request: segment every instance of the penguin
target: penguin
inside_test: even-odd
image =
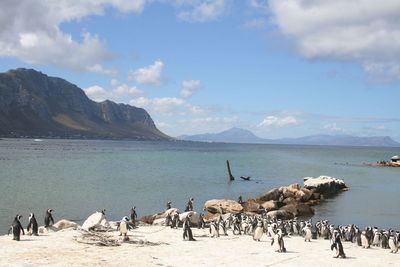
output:
[[[189,198],[189,199],[186,206],[185,211],[185,212],[192,211],[193,211],[193,204],[194,198]]]
[[[276,233],[273,239],[272,238],[271,246],[273,246],[275,242],[275,251],[280,253],[285,252],[286,252],[286,247],[285,249],[284,242],[282,232],[282,230],[280,229],[278,229],[277,234]]]
[[[176,214],[172,215],[171,228],[173,228],[177,229],[179,225],[179,215],[178,213],[174,213]]]
[[[362,248],[368,248],[370,247],[369,242],[366,235],[366,231],[362,231],[361,234],[361,244]]]
[[[221,215],[220,216],[218,223],[218,230],[221,230],[222,234],[223,235],[227,236],[228,235],[227,233],[226,224]]]
[[[336,253],[335,259],[336,258],[340,257],[342,258],[346,258],[346,256],[344,252],[342,243],[341,242],[340,234],[338,230],[334,230],[333,235],[334,236],[333,240],[333,244],[331,245],[331,249],[332,251],[335,247]]]
[[[312,239],[316,240],[318,237],[318,229],[316,225],[312,225],[311,227]]]
[[[234,216],[232,223],[233,227],[233,234],[236,235],[241,235],[241,229],[239,216],[235,215],[237,216]]]
[[[388,243],[390,249],[390,253],[397,253],[398,251],[397,239],[395,235],[393,234],[391,234],[389,238]]]
[[[131,210],[130,217],[133,227],[137,226],[136,225],[137,215],[136,210],[136,206],[133,206]]]
[[[390,248],[389,247],[388,241],[389,237],[389,232],[385,231],[383,231],[381,237],[381,247],[384,249]]]
[[[309,225],[308,223],[304,229],[304,234],[305,232],[304,236],[305,240],[303,241],[307,242],[305,241],[311,242],[312,234],[311,227],[310,223]]]
[[[192,231],[190,226],[190,220],[191,214],[190,214],[184,219],[183,226],[183,240],[186,240],[186,238],[190,241],[196,241],[193,237]]]
[[[28,221],[29,222],[27,226],[27,230],[30,235],[33,235],[38,236],[38,224],[35,217],[33,213],[30,213]]]
[[[50,222],[52,224],[54,224],[54,220],[52,214],[53,209],[52,211],[52,209],[48,209],[46,212],[45,218],[44,220],[45,224],[45,228],[47,228],[50,226]]]
[[[20,241],[20,232],[21,234],[21,231],[24,236],[25,234],[24,230],[20,222],[20,220],[22,217],[22,216],[17,214],[15,217],[13,222],[8,232],[8,236],[10,233],[12,229],[13,236],[13,240]]]
[[[382,232],[378,231],[379,230],[375,228],[374,230],[373,239],[372,245],[374,246],[378,246],[380,245],[381,237],[381,233]]]
[[[260,220],[258,220],[257,225],[254,232],[253,239],[253,240],[257,241],[261,241],[260,240],[262,236],[264,231],[262,221]]]
[[[123,241],[129,240],[129,237],[128,239],[127,235],[129,228],[129,218],[126,216],[124,216],[121,220],[118,229],[120,233],[120,234],[118,235],[123,236]]]
[[[355,228],[355,232],[354,237],[356,242],[358,246],[362,246],[361,236],[361,232],[357,226],[353,227]]]
[[[219,237],[219,233],[217,223],[215,220],[211,222],[210,227],[210,235],[213,239],[215,236],[215,238]]]
[[[170,201],[168,201],[166,205],[166,210],[172,209],[171,208],[171,206],[172,202]]]
[[[205,225],[204,218],[204,214],[202,213],[200,213],[198,223],[198,229],[204,229]]]

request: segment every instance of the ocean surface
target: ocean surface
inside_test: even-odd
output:
[[[193,197],[195,211],[202,211],[203,204],[207,199],[220,198],[237,199],[241,194],[244,199],[256,196],[273,188],[294,183],[302,184],[304,176],[328,175],[343,179],[351,189],[327,200],[316,208],[315,219],[325,218],[336,224],[345,224],[354,223],[360,226],[368,225],[400,229],[400,168],[369,167],[361,164],[390,159],[391,156],[400,154],[400,148],[342,147],[287,145],[259,145],[182,142],[95,141],[79,140],[44,140],[40,142],[28,139],[0,139],[0,234],[6,233],[16,214],[23,214],[22,223],[26,227],[29,213],[34,212],[40,225],[43,224],[45,210],[52,207],[55,220],[63,218],[76,221],[80,224],[88,215],[97,210],[106,209],[107,219],[118,220],[129,213],[131,207],[136,206],[139,217],[164,210],[166,202],[170,200],[173,206],[183,210],[189,197]],[[230,162],[235,181],[228,182],[226,159]],[[251,181],[242,181],[239,176],[251,176]]]

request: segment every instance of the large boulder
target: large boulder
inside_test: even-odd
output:
[[[53,227],[57,228],[57,230],[72,229],[76,229],[80,226],[77,223],[63,219],[54,224]]]
[[[311,207],[306,204],[302,203],[293,203],[285,206],[280,209],[281,211],[285,211],[290,213],[294,215],[295,217],[300,216],[310,216],[314,215],[314,211]]]
[[[264,202],[266,201],[275,200],[273,201],[278,201],[282,193],[282,191],[278,188],[274,188],[259,197],[259,200]]]
[[[258,203],[253,199],[250,199],[247,201],[242,205],[245,212],[259,212],[260,208],[260,204]]]
[[[222,213],[231,213],[235,214],[240,213],[244,210],[243,209],[242,205],[237,202],[238,201],[223,199],[213,199],[205,202],[204,207],[205,210],[209,212],[214,214],[216,213],[220,213],[222,209]]]
[[[307,201],[311,198],[313,193],[312,192],[312,191],[306,188],[302,188],[295,193],[295,198],[300,201],[306,202]]]
[[[89,231],[91,230],[100,229],[104,229],[108,227],[109,227],[109,223],[107,221],[105,216],[103,212],[95,212],[86,219],[82,226],[82,229]]]
[[[291,213],[287,211],[283,210],[273,210],[275,211],[270,211],[267,213],[267,217],[270,219],[279,219],[284,220],[293,219],[295,217],[294,214]]]
[[[340,191],[348,189],[346,185],[343,180],[328,176],[320,176],[316,178],[310,177],[304,177],[304,187],[310,190],[313,190],[313,192],[324,194],[334,194],[340,192]]]
[[[170,209],[169,209],[163,212],[159,212],[159,213],[153,215],[153,220],[161,219],[165,219],[169,214],[171,217],[176,214],[179,214],[179,210],[176,208],[172,208]]]
[[[271,200],[269,201],[263,202],[261,205],[261,207],[269,211],[275,210],[279,208],[278,202],[273,200]]]
[[[301,186],[297,183],[284,187],[282,187],[282,193],[290,193],[297,194],[295,193],[301,189]]]

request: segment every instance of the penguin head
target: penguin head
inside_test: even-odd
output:
[[[52,213],[53,210],[52,209],[48,209],[47,211],[48,213]]]
[[[35,217],[34,214],[35,213],[30,213],[29,216],[29,221],[30,219]]]
[[[102,209],[104,210],[101,210],[101,212],[104,216],[105,215],[106,209]]]
[[[22,217],[22,215],[17,215],[16,218],[18,220],[20,220]]]
[[[121,219],[124,221],[128,222],[129,220],[130,219],[126,216],[125,216]]]

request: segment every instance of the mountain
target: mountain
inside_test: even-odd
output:
[[[236,143],[248,143],[271,144],[288,144],[311,145],[323,145],[346,146],[371,146],[394,147],[399,147],[400,144],[387,136],[359,137],[347,135],[315,135],[296,138],[268,139],[264,139],[256,136],[250,131],[238,128],[231,128],[231,129],[218,133],[210,134],[186,135],[178,137],[178,139],[190,141],[213,142]]]
[[[219,133],[210,133],[194,135],[184,135],[177,138],[183,140],[193,141],[208,142],[213,142],[236,143],[265,143],[267,139],[263,139],[258,137],[250,131],[243,129],[234,127],[234,128],[229,129]]]
[[[63,79],[49,76],[35,70],[23,68],[0,73],[0,137],[37,137],[60,138],[88,138],[111,139],[158,140],[166,140],[170,138],[157,129],[151,117],[144,109],[122,104],[117,104],[108,100],[98,103],[91,100],[87,97],[83,90]]]

